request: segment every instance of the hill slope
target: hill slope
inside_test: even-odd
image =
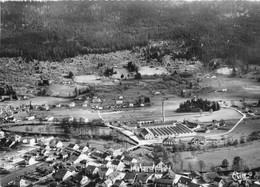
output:
[[[243,59],[247,61],[255,62],[260,58],[259,53],[260,13],[260,2],[254,2],[223,1],[213,2],[178,2],[109,2],[64,1],[60,2],[9,2],[1,3],[2,31],[0,57],[10,57],[23,56],[29,60],[33,59],[44,60],[60,60],[64,58],[75,56],[79,54],[98,53],[105,53],[118,50],[131,49],[135,46],[146,46],[149,40],[164,40],[185,41],[185,45],[189,48],[189,56],[196,56],[205,61],[217,57],[227,58],[232,59],[236,58]]]

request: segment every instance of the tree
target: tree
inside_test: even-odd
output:
[[[200,160],[198,161],[198,165],[200,169],[201,173],[202,173],[202,172],[206,165],[205,165],[204,161]]]
[[[142,79],[142,77],[141,72],[140,74],[139,72],[135,74],[135,79],[139,79],[137,80]]]
[[[190,163],[189,161],[188,166],[190,173],[193,169],[193,166],[191,162]]]
[[[182,161],[181,159],[180,166],[180,170],[183,171],[184,163],[183,159]]]
[[[71,78],[75,75],[70,71],[68,75],[68,78]]]
[[[234,156],[232,168],[234,171],[241,171],[243,168],[243,160],[240,156],[236,156],[235,158]]]
[[[225,168],[228,168],[229,165],[229,161],[227,159],[223,159],[225,160],[222,160],[222,162],[221,166]]]

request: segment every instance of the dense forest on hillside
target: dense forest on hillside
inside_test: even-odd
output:
[[[2,9],[1,14],[1,36],[0,57],[10,57],[21,56],[29,60],[35,59],[42,60],[60,60],[64,58],[71,57],[81,54],[98,53],[105,53],[127,49],[131,50],[136,46],[145,46],[152,40],[165,40],[182,41],[189,53],[187,58],[196,57],[205,62],[213,58],[221,58],[226,59],[232,63],[237,59],[252,63],[260,62],[260,2],[234,1],[207,1],[183,2],[179,1],[159,2],[146,1],[114,2],[61,1],[59,2],[1,2]]]

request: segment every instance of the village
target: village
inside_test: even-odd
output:
[[[64,120],[50,116],[43,119],[37,119],[32,115],[33,111],[41,110],[51,111],[54,107],[48,105],[34,106],[31,102],[27,105],[23,105],[20,107],[10,107],[3,109],[1,113],[4,119],[1,134],[1,147],[5,152],[6,155],[1,157],[1,186],[8,186],[16,185],[25,186],[117,186],[121,187],[126,186],[224,186],[228,184],[252,186],[259,186],[258,174],[252,170],[242,168],[246,167],[238,161],[238,165],[233,163],[232,168],[238,167],[234,170],[228,169],[229,165],[223,161],[219,160],[220,165],[210,169],[205,169],[205,164],[201,159],[197,163],[199,171],[194,170],[190,161],[187,163],[183,160],[176,158],[175,163],[171,160],[169,155],[173,154],[173,159],[178,151],[196,151],[220,147],[241,145],[249,141],[251,136],[242,136],[238,139],[222,136],[212,129],[216,129],[226,127],[225,120],[212,121],[211,126],[212,132],[199,133],[202,123],[196,123],[188,121],[165,121],[166,116],[162,110],[162,121],[158,120],[139,120],[134,124],[108,121],[103,118],[99,110],[97,110],[97,114],[104,123],[107,128],[112,128],[122,135],[127,137],[126,142],[127,146],[122,146],[116,147],[110,146],[98,147],[94,144],[88,143],[82,143],[76,139],[70,140],[59,135],[62,131],[57,132],[49,129],[54,125],[62,122],[64,126]],[[76,128],[69,133],[80,133],[75,136],[88,134],[88,130],[77,131],[76,127],[84,128],[84,124],[89,124],[92,120],[87,118],[73,119],[75,118],[67,118],[68,123],[71,123],[70,128]],[[221,134],[227,134],[246,118],[256,118],[248,108],[243,113],[238,110],[241,113],[237,123],[232,125],[229,130]],[[30,116],[19,120],[16,119],[12,116],[20,112],[25,112]],[[56,107],[65,107],[71,109],[75,107],[75,103]],[[40,125],[44,126],[41,131],[32,129]],[[222,109],[229,106],[220,101],[219,103]],[[19,147],[23,147],[20,151],[14,151]],[[186,169],[182,166],[188,164]],[[47,136],[53,132],[53,136]],[[234,107],[234,101],[231,106]],[[231,110],[237,110],[235,107]]]

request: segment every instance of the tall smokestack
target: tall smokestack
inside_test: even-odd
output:
[[[165,118],[164,107],[164,101],[162,101],[162,118],[163,122],[165,122]]]

